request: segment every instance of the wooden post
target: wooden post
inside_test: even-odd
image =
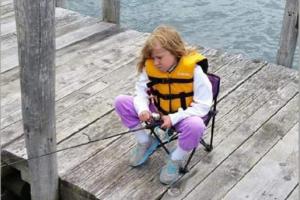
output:
[[[280,47],[277,53],[277,64],[289,67],[292,67],[293,59],[297,42],[298,28],[299,12],[298,8],[299,2],[299,0],[287,0],[286,3],[281,33],[280,42]]]
[[[120,25],[120,0],[102,0],[102,5],[103,21],[118,24],[116,25]]]
[[[23,125],[28,158],[39,157],[38,159],[28,160],[29,166],[31,193],[32,200],[58,200],[58,182],[57,161],[56,154],[52,154],[48,156],[38,157],[56,150],[55,117],[55,0],[14,0],[18,43],[20,75]]]
[[[65,7],[65,2],[66,4],[65,0],[56,0],[56,7],[66,8]]]

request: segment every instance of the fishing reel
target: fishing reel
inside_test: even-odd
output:
[[[151,116],[151,120],[149,122],[145,122],[146,126],[144,126],[148,129],[152,129],[152,130],[156,127],[160,127],[163,123],[163,122],[159,113],[152,113]]]
[[[152,119],[149,125],[154,132],[158,135],[164,138],[164,140],[169,140],[170,138],[173,134],[175,130],[172,128],[166,128],[168,129],[161,128],[162,123],[163,125],[163,120],[161,119],[161,115],[158,113],[152,113],[151,115]]]
[[[151,116],[154,121],[161,121],[161,117],[159,113],[152,113]]]

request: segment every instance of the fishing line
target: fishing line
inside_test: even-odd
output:
[[[147,125],[144,127],[138,128],[123,132],[110,136],[105,137],[93,140],[87,141],[89,142],[82,143],[72,146],[64,148],[51,152],[38,156],[29,158],[27,159],[20,159],[18,160],[7,164],[1,165],[1,168],[8,166],[10,166],[23,162],[31,160],[36,159],[50,155],[63,151],[75,148],[86,145],[100,141],[105,140],[119,136],[134,132],[141,130],[148,129],[152,126],[151,125]]]

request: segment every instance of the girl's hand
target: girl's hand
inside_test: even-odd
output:
[[[151,112],[149,111],[142,111],[139,115],[139,117],[140,121],[144,122],[152,120],[151,119]]]
[[[163,125],[162,123],[161,128],[166,128],[164,129],[171,128],[172,124],[171,119],[168,115],[163,115],[161,118],[163,122]]]

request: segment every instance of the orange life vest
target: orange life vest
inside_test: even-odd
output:
[[[150,88],[155,100],[155,104],[159,111],[166,114],[177,112],[180,107],[185,109],[192,104],[193,98],[193,87],[194,69],[197,63],[207,59],[204,56],[196,52],[181,57],[178,64],[172,72],[163,72],[155,67],[153,59],[147,59],[145,63],[145,69],[150,81],[147,85]]]

